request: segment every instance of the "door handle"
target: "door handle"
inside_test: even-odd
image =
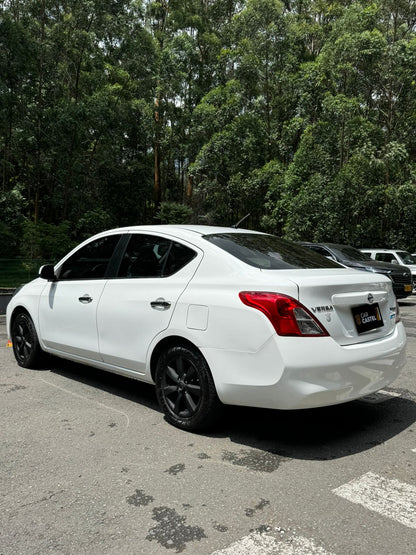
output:
[[[87,294],[86,294],[81,297],[79,297],[79,301],[84,304],[86,304],[91,303],[93,299]]]
[[[158,298],[150,303],[152,308],[156,310],[162,311],[170,309],[171,303],[162,298]]]

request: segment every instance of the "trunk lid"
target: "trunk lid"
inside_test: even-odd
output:
[[[298,299],[317,319],[325,328],[333,339],[341,345],[349,345],[366,342],[382,338],[392,333],[395,326],[397,306],[390,279],[380,274],[369,272],[351,270],[325,269],[308,270],[284,271],[287,277],[298,286]]]

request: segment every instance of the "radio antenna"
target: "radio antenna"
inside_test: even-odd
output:
[[[252,214],[250,213],[249,213],[241,219],[234,225],[231,227],[237,229],[243,221],[244,221]]]

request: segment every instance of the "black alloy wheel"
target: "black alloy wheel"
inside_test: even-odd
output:
[[[17,362],[21,367],[28,368],[35,368],[41,363],[43,352],[39,344],[35,327],[32,320],[28,314],[22,312],[15,317],[12,324],[11,335],[14,354]]]
[[[174,346],[167,349],[158,360],[155,377],[157,397],[161,408],[165,414],[166,419],[172,424],[182,429],[189,430],[201,430],[212,426],[220,416],[222,405],[218,398],[213,380],[208,366],[202,354],[196,349],[189,346]]]

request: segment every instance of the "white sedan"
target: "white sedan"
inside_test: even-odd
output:
[[[386,386],[395,379],[404,363],[406,338],[390,280],[384,275],[347,269],[309,250],[271,235],[231,228],[168,225],[120,228],[99,234],[81,244],[55,265],[42,266],[38,278],[19,289],[7,307],[7,327],[18,365],[25,367],[40,366],[46,353],[154,384],[160,405],[170,423],[187,430],[208,428],[220,417],[222,404],[230,404],[281,409],[300,409],[338,404],[368,395]]]

